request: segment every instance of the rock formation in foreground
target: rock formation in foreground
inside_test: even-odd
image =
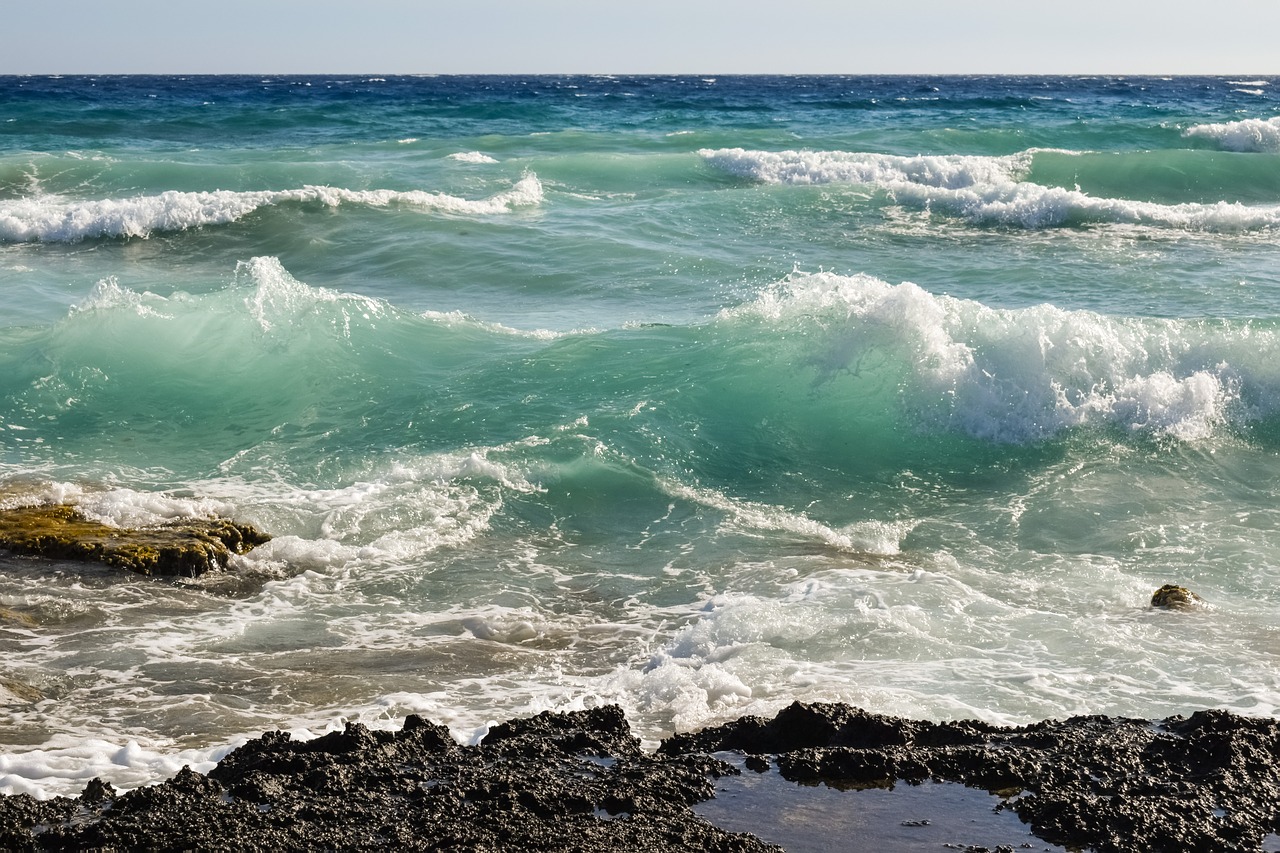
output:
[[[1266,834],[1280,831],[1280,722],[1209,710],[1156,723],[1093,716],[1008,729],[970,721],[938,724],[874,715],[848,706],[796,703],[769,720],[750,718],[666,740],[656,754],[643,753],[618,707],[540,716],[495,726],[478,746],[459,746],[444,728],[411,715],[400,732],[375,732],[357,724],[309,742],[295,742],[282,732],[268,733],[230,753],[207,777],[185,770],[162,784],[121,794],[95,779],[79,798],[39,802],[23,794],[0,798],[0,848],[7,850],[378,850],[733,851],[777,850],[752,836],[724,831],[695,814],[690,807],[715,795],[712,779],[739,771],[711,753],[734,750],[748,755],[747,767],[763,769],[773,763],[787,780],[852,788],[949,780],[992,792],[992,807],[1013,809],[1045,841],[1096,851],[1258,851]],[[831,839],[846,849],[875,849],[875,837]],[[858,793],[849,791],[849,810],[859,809]]]

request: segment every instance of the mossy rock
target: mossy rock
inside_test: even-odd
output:
[[[75,507],[64,504],[19,507],[0,510],[0,546],[15,553],[55,559],[97,562],[151,576],[177,576],[194,577],[226,566],[231,554],[243,554],[271,538],[250,525],[219,518],[177,520],[153,527],[138,529],[115,528],[86,518]]]
[[[1167,584],[1155,591],[1150,602],[1152,607],[1168,609],[1190,609],[1203,601],[1200,596],[1184,587],[1172,584]]]
[[[43,692],[31,685],[13,678],[0,678],[0,703],[5,703],[10,697],[14,700],[30,703],[39,702],[46,698]]]
[[[37,621],[28,614],[0,606],[0,624],[6,623],[23,627],[36,627]]]

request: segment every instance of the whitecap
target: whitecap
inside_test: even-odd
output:
[[[840,183],[889,184],[908,183],[931,187],[955,189],[1014,181],[1026,173],[1031,166],[1031,151],[1004,157],[950,155],[909,157],[872,153],[833,151],[753,151],[736,149],[703,149],[698,152],[713,167],[738,176],[766,183],[798,185]]]
[[[421,191],[359,190],[322,186],[310,186],[284,191],[232,191],[190,192],[170,191],[155,195],[119,199],[75,200],[50,195],[0,202],[0,242],[71,242],[100,237],[147,237],[154,232],[171,232],[234,222],[264,207],[286,203],[319,204],[332,207],[349,204],[371,207],[399,207],[446,214],[495,215],[542,203],[543,187],[535,175],[527,172],[512,188],[483,199],[467,199],[445,193]]]
[[[1070,428],[1103,424],[1132,433],[1189,442],[1211,440],[1227,424],[1239,425],[1280,409],[1280,388],[1271,366],[1280,348],[1280,335],[1266,328],[1214,326],[1187,320],[1114,318],[1086,311],[1067,311],[1048,304],[1024,309],[994,309],[972,301],[930,294],[909,281],[895,286],[870,276],[799,273],[721,315],[724,322],[764,322],[773,327],[803,326],[808,346],[803,367],[816,373],[815,383],[833,386],[856,374],[869,353],[876,353],[873,363],[893,372],[899,403],[911,423],[993,441],[1019,443],[1047,438]],[[810,532],[842,547],[856,547],[845,531],[818,532]],[[805,527],[799,519],[775,526]]]
[[[1002,157],[966,156],[924,156],[916,157],[850,152],[794,151],[772,152],[737,149],[703,150],[699,153],[711,166],[738,176],[765,183],[796,185],[852,184],[873,186],[898,204],[928,211],[941,211],[981,225],[997,225],[1036,229],[1093,223],[1142,225],[1212,232],[1246,232],[1280,227],[1280,205],[1252,206],[1228,202],[1167,204],[1092,196],[1080,191],[1025,182],[1035,150]],[[1280,122],[1273,129],[1280,141]]]
[[[1223,150],[1241,152],[1280,152],[1280,115],[1269,119],[1252,118],[1231,122],[1194,125],[1183,132],[1183,137],[1204,139],[1214,142]]]
[[[494,164],[500,161],[486,154],[476,151],[469,151],[467,152],[459,152],[448,155],[448,159],[460,162],[474,164]]]

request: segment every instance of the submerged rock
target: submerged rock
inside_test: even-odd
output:
[[[1168,609],[1187,609],[1193,607],[1202,601],[1199,595],[1182,586],[1171,584],[1166,584],[1154,592],[1151,601],[1151,606]]]
[[[142,529],[115,528],[87,518],[74,507],[66,504],[44,504],[0,509],[0,547],[15,553],[54,559],[98,562],[146,575],[195,577],[212,570],[225,568],[231,554],[243,554],[271,538],[250,525],[219,518],[181,519]]]

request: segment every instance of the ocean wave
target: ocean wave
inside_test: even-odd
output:
[[[812,375],[812,387],[838,396],[843,386],[860,383],[866,390],[855,393],[859,406],[893,407],[912,428],[956,433],[991,442],[1023,443],[1054,437],[1073,427],[1102,426],[1137,435],[1191,442],[1212,439],[1226,426],[1241,427],[1280,408],[1280,381],[1271,365],[1280,353],[1280,335],[1271,327],[1186,320],[1119,318],[1045,305],[1022,309],[994,309],[973,301],[934,295],[909,282],[893,285],[872,277],[822,273],[797,275],[723,315],[726,322],[762,321],[779,333],[794,328],[808,341],[799,366]],[[880,401],[868,396],[870,389],[879,389]]]
[[[908,183],[937,188],[960,189],[981,185],[1012,182],[1025,175],[1031,165],[1032,151],[1004,157],[949,155],[911,157],[870,153],[834,151],[753,151],[736,149],[703,149],[698,152],[713,167],[737,176],[761,182],[798,185],[841,183],[886,184]]]
[[[469,151],[467,152],[459,152],[448,155],[447,159],[472,164],[495,164],[499,162],[497,159],[478,151]]]
[[[422,191],[358,190],[320,186],[278,191],[251,191],[165,192],[158,195],[119,199],[69,200],[59,196],[41,196],[0,203],[0,242],[72,242],[101,237],[146,237],[157,232],[172,232],[234,222],[264,207],[289,203],[318,204],[333,208],[346,204],[370,207],[400,207],[444,214],[487,215],[506,213],[516,208],[540,205],[544,189],[535,174],[527,173],[511,188],[484,199],[467,199],[444,193]]]
[[[1269,153],[1280,152],[1280,116],[1267,119],[1251,118],[1233,122],[1202,124],[1193,126],[1184,131],[1183,137],[1205,139],[1215,143],[1221,148],[1228,151]]]
[[[1196,231],[1235,233],[1272,229],[1280,225],[1280,205],[1249,205],[1233,202],[1167,204],[1129,199],[1096,197],[1075,189],[1037,184],[1025,180],[1032,167],[1034,151],[1003,157],[950,156],[907,157],[870,153],[794,151],[775,152],[724,149],[699,152],[711,166],[734,175],[761,182],[789,185],[838,184],[842,183],[870,185],[886,193],[894,202],[929,211],[941,211],[980,225],[996,225],[1035,229],[1086,224],[1128,224]]]
[[[108,280],[48,333],[34,337],[10,359],[0,391],[10,402],[10,447],[31,468],[73,452],[110,469],[164,465],[174,477],[196,477],[202,470],[249,478],[267,471],[336,489],[358,480],[398,494],[383,474],[336,469],[331,448],[341,445],[352,458],[376,458],[391,448],[447,447],[462,454],[457,469],[424,476],[448,487],[402,486],[439,517],[416,525],[414,536],[435,543],[478,534],[502,498],[551,482],[577,494],[614,482],[659,506],[676,499],[724,513],[726,532],[769,535],[852,553],[892,557],[910,531],[899,516],[823,517],[735,483],[748,459],[751,478],[773,482],[778,471],[849,471],[955,449],[954,440],[1025,445],[1088,429],[1142,441],[1215,442],[1280,413],[1280,331],[1270,322],[1116,317],[1046,305],[1005,310],[863,275],[796,274],[702,324],[555,335],[520,332],[457,315],[408,313],[383,300],[298,283],[273,257],[244,262],[228,288],[203,295],[137,293]],[[299,563],[359,558],[374,540],[372,518],[356,525],[365,540],[338,535],[342,549],[300,557],[310,545],[279,542]],[[530,435],[546,442],[576,435],[589,445],[556,444],[565,466],[540,467],[541,451],[503,448]],[[619,457],[600,471],[589,465],[596,443]],[[476,485],[483,463],[516,465]],[[326,495],[306,499],[316,519]]]

